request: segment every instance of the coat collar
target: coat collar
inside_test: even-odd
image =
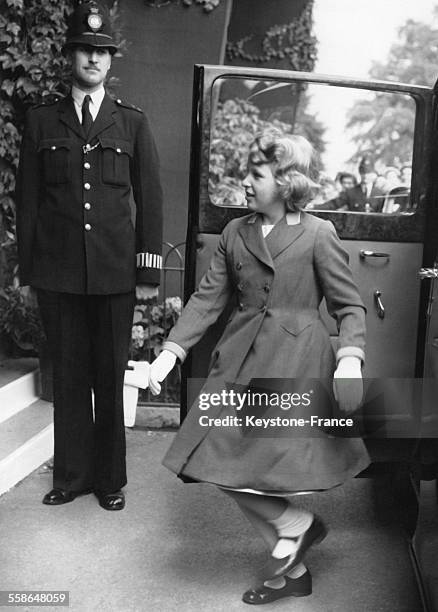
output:
[[[60,120],[65,124],[78,136],[83,140],[89,142],[101,132],[107,128],[115,122],[114,116],[117,111],[117,106],[107,93],[102,102],[97,116],[92,126],[88,138],[85,138],[82,128],[77,116],[74,106],[74,101],[70,95],[61,101],[59,108]]]
[[[292,244],[305,230],[305,222],[303,223],[305,215],[301,213],[300,223],[295,225],[290,224],[291,217],[287,215],[271,230],[266,239],[263,237],[261,229],[261,216],[255,213],[246,219],[248,220],[240,227],[239,232],[248,250],[262,262],[274,269],[273,260],[282,252]]]

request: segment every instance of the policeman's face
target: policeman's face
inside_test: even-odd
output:
[[[111,65],[111,55],[108,49],[106,48],[83,45],[75,47],[70,53],[73,81],[78,87],[86,91],[93,91],[100,87],[106,77]]]
[[[362,183],[367,185],[374,182],[377,178],[377,174],[375,172],[371,171],[370,172],[360,173]]]

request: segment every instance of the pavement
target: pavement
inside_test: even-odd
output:
[[[41,505],[42,495],[51,488],[51,471],[43,466],[0,498],[0,590],[67,590],[70,595],[70,609],[76,612],[201,612],[246,611],[249,607],[241,601],[241,594],[253,584],[257,571],[265,563],[267,555],[263,542],[230,499],[211,485],[183,483],[161,465],[161,460],[175,433],[171,431],[138,429],[127,430],[128,482],[126,489],[127,507],[119,513],[102,510],[93,495],[83,496],[64,506],[52,507]],[[356,479],[332,491],[297,497],[298,505],[318,512],[328,524],[329,534],[323,543],[307,552],[306,562],[313,575],[313,594],[308,597],[283,599],[267,606],[267,610],[303,612],[418,612],[422,610],[405,538],[396,518],[398,514],[384,479]],[[19,610],[67,610],[63,607],[22,606]]]

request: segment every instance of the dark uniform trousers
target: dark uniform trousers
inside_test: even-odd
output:
[[[126,483],[125,450],[123,411],[123,379],[127,361],[136,285],[158,285],[160,280],[162,227],[162,195],[157,152],[147,119],[142,111],[106,95],[88,135],[84,133],[70,96],[54,104],[40,105],[29,111],[22,140],[17,187],[17,233],[21,284],[34,287],[37,291],[40,309],[54,363],[54,405],[55,445],[54,486],[76,492],[91,488],[106,493],[118,490]],[[135,207],[135,221],[131,204],[131,194]],[[94,392],[94,423],[92,404],[92,388]]]
[[[123,408],[123,380],[128,354],[135,297],[135,292],[109,295],[78,295],[41,290],[37,292],[39,306],[53,361],[54,401],[56,408],[54,415],[55,442],[53,483],[55,487],[77,492],[92,488],[98,491],[116,491],[126,484],[125,438]],[[93,414],[92,388],[94,392],[94,419]]]

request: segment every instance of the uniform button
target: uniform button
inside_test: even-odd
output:
[[[119,104],[121,104],[121,99],[117,99],[116,102]]]
[[[85,223],[85,227],[84,225],[86,231],[90,231],[91,229],[91,225],[87,223],[86,225]]]
[[[243,303],[239,303],[238,308],[239,311],[243,311],[244,310],[244,306]]]
[[[91,166],[89,162],[85,162],[84,164],[84,168],[88,170],[89,168],[90,170]]]
[[[237,262],[236,265],[236,269],[239,270],[242,268],[242,264],[241,262]]]
[[[264,291],[268,293],[270,290],[270,286],[269,284],[265,284],[264,287]]]
[[[90,191],[91,185],[89,183],[85,183],[84,185],[84,189],[88,191],[89,189]]]
[[[84,208],[87,210],[90,210],[91,208],[91,204],[87,202],[84,204]]]
[[[52,151],[56,150],[57,147],[54,145],[52,147],[51,145],[51,150],[54,150]]]
[[[121,152],[122,152],[120,148],[116,148],[116,152],[119,154],[121,154]]]

